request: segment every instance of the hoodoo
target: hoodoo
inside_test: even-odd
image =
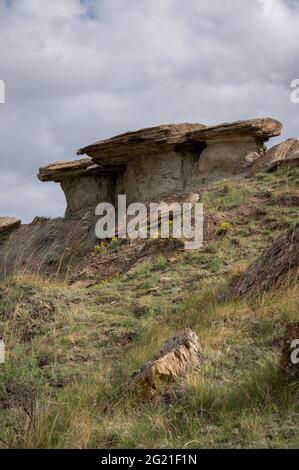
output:
[[[243,173],[251,163],[264,153],[264,144],[269,138],[280,135],[282,124],[272,118],[264,118],[209,126],[187,123],[162,125],[119,135],[106,140],[102,140],[78,150],[77,155],[88,155],[89,158],[82,158],[78,160],[53,163],[40,169],[38,177],[42,181],[52,181],[59,182],[65,194],[67,203],[66,217],[80,218],[87,213],[92,213],[99,202],[110,202],[115,204],[119,194],[126,194],[128,203],[137,202],[157,202],[174,193],[187,192],[199,187],[205,180]]]

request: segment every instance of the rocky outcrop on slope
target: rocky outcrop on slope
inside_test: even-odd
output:
[[[58,162],[40,169],[38,176],[41,181],[59,181],[67,199],[66,217],[79,219],[88,212],[93,212],[97,204],[101,202],[116,203],[118,194],[126,194],[128,204],[135,202],[158,202],[175,193],[192,191],[207,180],[247,173],[247,169],[264,151],[263,141],[280,134],[282,125],[274,119],[266,118],[220,124],[215,126],[207,126],[197,123],[167,124],[125,133],[108,139],[101,140],[78,150],[77,155],[87,155],[91,158],[84,158],[77,161]]]
[[[66,220],[62,218],[54,219],[49,219],[40,217],[36,217],[32,223],[21,225],[6,237],[3,235],[4,244],[0,233],[0,280],[5,273],[7,275],[19,269],[24,269],[30,272],[37,273],[42,272],[44,276],[71,266],[71,260],[75,257],[83,256],[91,250],[96,244],[96,239],[93,228],[94,226],[93,222],[88,219],[76,220]]]
[[[254,176],[260,172],[269,172],[275,170],[278,166],[287,165],[299,165],[299,141],[296,139],[287,139],[287,140],[273,147],[264,154],[259,157],[254,163],[251,169],[251,175]]]
[[[219,142],[263,142],[274,136],[280,135],[282,124],[276,120],[271,118],[256,119],[226,123],[213,126],[206,126],[202,124],[192,124],[188,123],[176,124],[168,124],[126,133],[104,140],[99,141],[91,145],[82,148],[77,151],[78,155],[88,154],[94,161],[99,161],[103,163],[114,161],[120,159],[133,157],[144,154],[160,153],[163,148],[172,149],[179,145],[198,142],[209,144]]]
[[[88,215],[93,215],[96,205],[101,201],[114,202],[113,183],[115,177],[123,173],[125,167],[119,166],[105,167],[96,164],[89,158],[84,158],[76,161],[66,161],[53,163],[39,169],[38,177],[41,182],[52,181],[59,182],[63,191],[64,191],[67,203],[67,208],[65,214],[65,218],[75,218],[78,220]]]
[[[256,294],[273,289],[285,283],[292,283],[298,278],[299,264],[299,224],[298,224],[288,232],[286,236],[278,238],[273,244],[266,248],[259,258],[255,261],[243,275],[237,284],[232,290],[233,296],[240,297],[250,294]]]
[[[176,335],[167,340],[162,348],[158,357],[144,364],[132,377],[129,382],[129,387],[141,389],[148,397],[153,396],[167,385],[175,382],[180,378],[184,377],[187,372],[197,367],[200,363],[201,349],[197,336],[191,329],[187,328]]]

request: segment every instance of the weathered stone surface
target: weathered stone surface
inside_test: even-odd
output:
[[[237,285],[233,287],[233,295],[238,297],[250,294],[257,294],[277,287],[286,282],[292,283],[298,279],[299,257],[299,224],[298,224],[288,232],[287,235],[279,238],[271,245],[265,249],[261,256],[251,265],[241,278]]]
[[[125,169],[122,167],[104,167],[96,164],[89,158],[82,158],[82,159],[71,161],[67,161],[55,162],[48,165],[39,169],[38,177],[42,182],[51,181],[60,182],[69,179],[77,177],[82,177],[84,176],[89,177],[94,175],[107,176],[111,176],[117,174]]]
[[[61,182],[61,186],[65,194],[67,205],[65,216],[67,218],[74,217],[79,218],[83,217],[88,213],[93,214],[98,203],[104,201],[111,202],[110,181],[107,177],[87,176],[79,176],[76,178],[66,179]]]
[[[95,164],[89,157],[75,161],[66,161],[53,163],[45,167],[40,168],[38,177],[42,182],[51,181],[60,182],[66,198],[67,206],[65,214],[66,218],[74,217],[80,219],[89,213],[93,213],[97,204],[104,201],[114,203],[115,191],[115,183],[116,175],[121,175],[125,168],[121,166],[105,167]]]
[[[199,159],[198,166],[196,170],[196,174],[205,178],[215,178],[216,176],[228,174],[238,174],[245,170],[253,160],[259,157],[263,151],[261,144],[254,142],[223,142],[221,143],[215,143],[207,146],[202,152]]]
[[[260,172],[269,172],[275,170],[278,166],[285,165],[299,165],[299,141],[296,139],[287,139],[287,140],[273,147],[264,154],[259,157],[254,163],[251,169],[251,175],[253,176]]]
[[[290,377],[299,378],[299,322],[295,323],[287,324],[283,345],[281,361],[281,367],[284,372]]]
[[[196,129],[189,132],[188,136],[190,140],[209,143],[224,142],[262,142],[266,141],[271,137],[277,136],[281,134],[282,124],[278,121],[271,118],[259,118],[261,119],[246,120],[229,123],[225,123],[213,126],[204,127],[200,129]]]
[[[39,169],[38,177],[42,182],[49,181],[55,181],[59,182],[63,179],[82,174],[85,171],[89,168],[95,165],[93,161],[89,158],[83,158],[78,160],[72,161],[65,161],[55,162],[48,165]]]
[[[191,329],[186,329],[167,340],[162,348],[158,357],[144,364],[139,371],[133,375],[129,382],[130,387],[141,389],[147,396],[152,396],[159,392],[164,386],[175,382],[189,371],[197,367],[200,363],[201,349],[197,336]]]
[[[205,128],[202,124],[181,123],[183,124],[167,124],[125,133],[108,139],[102,140],[78,150],[76,155],[82,155],[87,154],[95,161],[104,164],[115,162],[126,162],[137,156],[146,156],[173,149],[178,145],[187,143],[187,133],[192,130]]]
[[[12,232],[12,231],[16,229],[21,225],[21,221],[20,220],[13,217],[0,217],[0,235],[1,235]]]
[[[1,244],[2,238],[0,235],[0,279],[20,269],[33,273],[42,273],[46,276],[49,274],[58,273],[59,270],[69,270],[70,266],[74,269],[72,262],[75,254],[77,259],[91,251],[95,245],[97,241],[94,230],[95,220],[86,218],[79,220],[70,219],[66,220],[62,218],[54,219],[48,219],[41,217],[36,219],[30,224],[24,224],[14,231]]]

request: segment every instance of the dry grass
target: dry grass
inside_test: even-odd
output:
[[[224,234],[213,237],[204,250],[177,254],[170,261],[165,254],[139,262],[126,274],[114,277],[89,289],[71,289],[66,284],[19,272],[0,286],[0,327],[7,346],[7,362],[1,367],[0,388],[1,447],[69,448],[106,447],[151,447],[162,448],[223,447],[299,447],[299,384],[282,376],[278,367],[285,322],[298,320],[298,286],[290,286],[247,301],[221,301],[231,279],[242,272],[267,244],[286,229],[280,225],[294,223],[297,215],[293,205],[285,205],[281,211],[279,199],[264,196],[279,190],[287,182],[289,196],[297,190],[298,172],[295,168],[290,175],[282,171],[255,181],[245,181],[244,195],[239,184],[231,182],[224,187],[215,187],[216,194],[222,196],[225,211],[234,201],[238,204],[265,197],[265,204],[254,221],[238,214],[231,230]],[[146,401],[126,388],[130,376],[144,362],[157,353],[163,341],[179,329],[191,326],[196,332],[204,349],[204,358],[200,372],[177,386],[171,400]]]

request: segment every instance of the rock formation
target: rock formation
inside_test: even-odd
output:
[[[299,258],[299,224],[298,224],[288,232],[286,236],[278,238],[273,244],[266,248],[259,258],[253,263],[240,279],[236,286],[233,287],[233,296],[239,297],[250,294],[258,294],[277,287],[286,282],[292,283],[298,278]]]
[[[79,219],[89,214],[94,214],[94,210],[98,202],[102,201],[114,203],[114,193],[115,179],[117,175],[121,175],[125,168],[120,166],[105,167],[95,164],[89,157],[75,161],[56,162],[39,169],[38,177],[42,182],[51,181],[59,182],[65,194],[67,203],[67,207],[65,216],[69,218],[74,216]]]
[[[208,144],[213,144],[219,142],[265,142],[271,137],[280,135],[282,127],[282,125],[279,121],[269,118],[259,118],[261,119],[239,121],[212,126],[203,127],[189,132],[188,137],[192,140],[200,142],[204,141]]]
[[[162,348],[158,357],[144,364],[132,377],[129,382],[129,387],[137,388],[149,397],[153,396],[167,385],[175,382],[189,371],[197,367],[200,362],[201,348],[198,341],[197,335],[190,329],[186,329],[167,340]]]
[[[296,139],[287,139],[287,140],[273,147],[263,155],[260,156],[254,163],[251,170],[251,175],[253,176],[260,172],[269,172],[275,170],[278,166],[287,165],[299,165],[299,141]]]
[[[182,123],[180,124],[167,124],[125,133],[108,139],[102,140],[78,150],[76,155],[89,155],[93,160],[102,164],[121,163],[125,163],[136,157],[138,158],[143,155],[158,155],[168,150],[174,150],[177,145],[186,145],[188,142],[187,134],[192,131],[204,128],[204,124],[198,124]]]
[[[168,124],[126,133],[109,139],[102,140],[78,150],[77,155],[88,155],[90,159],[84,158],[77,161],[59,162],[40,169],[38,177],[42,181],[59,181],[66,195],[67,203],[66,217],[80,218],[87,211],[93,211],[98,202],[115,202],[118,194],[126,194],[128,204],[132,202],[157,202],[171,195],[191,191],[208,178],[214,178],[242,173],[249,164],[264,152],[263,142],[280,133],[282,125],[274,119],[266,118],[218,125],[208,127],[202,124]]]

